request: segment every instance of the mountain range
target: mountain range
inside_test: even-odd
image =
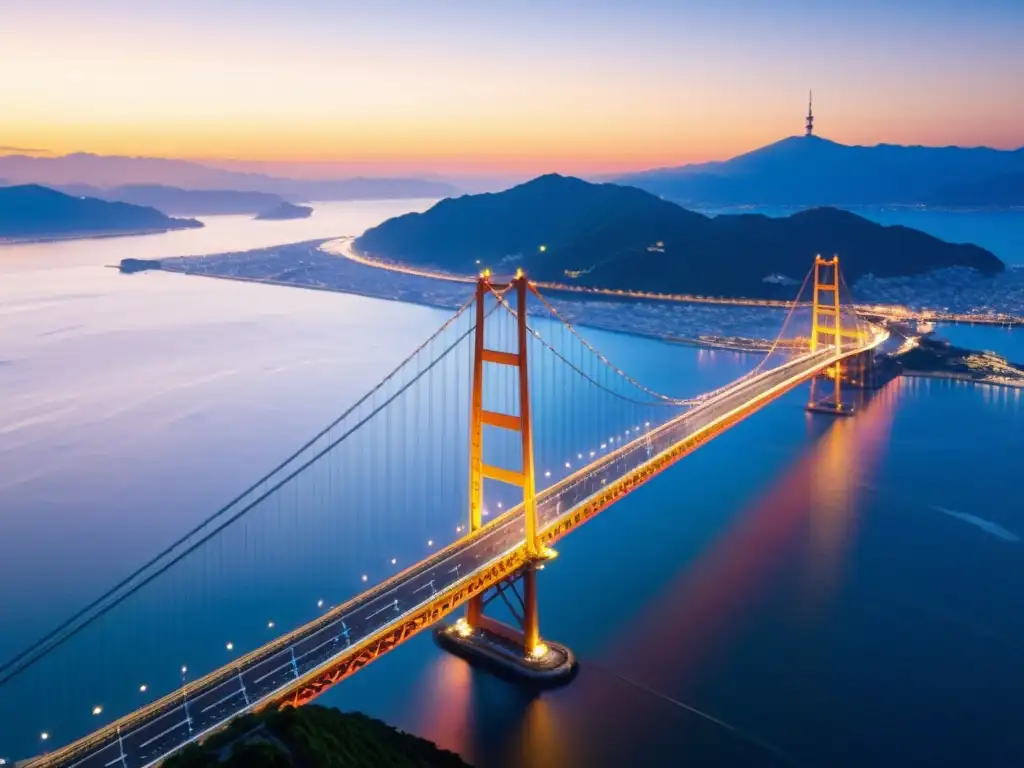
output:
[[[357,250],[372,256],[470,274],[487,265],[502,274],[522,265],[535,279],[597,287],[734,296],[783,296],[778,276],[798,281],[807,273],[815,254],[840,254],[844,274],[851,283],[867,273],[880,277],[913,275],[951,266],[971,267],[989,276],[1005,269],[997,256],[977,246],[946,243],[927,234],[901,226],[882,226],[847,211],[830,208],[809,209],[781,219],[749,214],[708,217],[633,187],[610,184],[593,184],[574,178],[549,174],[500,193],[470,195],[441,201],[427,211],[396,217],[366,232],[354,242]]]
[[[798,136],[785,139],[728,160],[665,168],[620,176],[613,181],[631,185],[675,201],[711,205],[876,205],[880,204],[939,205],[1024,205],[1024,149],[1002,150],[987,148],[900,146],[896,145],[850,146],[813,136]]]
[[[155,184],[142,184],[124,185],[105,189],[86,184],[70,184],[56,187],[59,191],[78,197],[86,197],[113,202],[122,202],[154,208],[169,216],[181,215],[258,214],[278,207],[286,202],[281,196],[263,192],[228,190],[194,190]]]
[[[193,219],[170,218],[154,208],[73,196],[38,185],[0,186],[0,238],[25,239],[60,237],[76,237],[107,234],[127,234],[203,227],[201,223]]]
[[[333,200],[416,198],[437,198],[459,193],[457,189],[444,181],[409,178],[352,178],[317,180],[284,178],[270,175],[224,170],[185,160],[138,157],[104,156],[85,153],[78,153],[55,157],[42,157],[14,154],[0,156],[0,178],[6,179],[8,184],[38,184],[57,188],[83,184],[95,188],[107,189],[129,185],[161,185],[193,190],[260,192],[275,195],[290,202]]]

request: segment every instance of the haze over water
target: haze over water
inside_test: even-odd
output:
[[[559,544],[560,558],[541,575],[542,632],[571,646],[581,658],[580,676],[568,687],[533,699],[445,654],[422,635],[328,693],[322,703],[362,710],[458,751],[477,765],[604,765],[1005,766],[1024,762],[1019,716],[1024,627],[1024,517],[1017,469],[1024,442],[1024,406],[1017,391],[905,378],[877,393],[854,419],[833,422],[804,414],[805,389],[791,393],[632,494]],[[102,267],[127,256],[152,257],[233,250],[358,231],[420,202],[329,204],[308,221],[279,224],[218,217],[205,230],[132,238],[0,248],[0,615],[20,617],[0,634],[0,656],[5,659],[249,483],[374,384],[446,317],[442,311],[350,296],[154,273],[126,276]],[[643,381],[669,366],[695,390],[708,389],[754,366],[757,358],[696,350],[591,330],[587,338]],[[253,643],[265,627],[239,608],[237,643]],[[997,346],[1006,332],[971,328],[974,346]],[[0,727],[0,757],[13,736]]]

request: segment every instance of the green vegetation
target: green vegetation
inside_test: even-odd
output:
[[[439,748],[431,742],[400,731],[380,721],[359,713],[343,713],[336,709],[309,705],[299,709],[287,709],[246,716],[233,721],[229,727],[206,740],[203,744],[190,746],[164,763],[165,768],[321,768],[463,768],[468,765],[456,754]]]

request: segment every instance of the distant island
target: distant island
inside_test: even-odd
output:
[[[458,194],[459,190],[445,181],[402,177],[292,178],[228,170],[185,160],[145,157],[105,156],[86,153],[47,157],[16,154],[0,155],[0,176],[12,184],[39,184],[54,188],[80,187],[85,184],[92,189],[115,190],[125,187],[165,187],[192,191],[207,190],[222,194],[226,191],[265,193],[292,202],[308,201],[402,199],[407,198],[441,198]],[[270,206],[265,203],[258,208],[239,212],[256,213]],[[113,194],[137,194],[120,190]],[[188,213],[207,213],[200,209]]]
[[[469,768],[457,754],[439,748],[431,742],[400,731],[380,721],[358,713],[343,713],[336,709],[313,705],[297,709],[272,710],[235,719],[226,729],[209,737],[201,744],[194,744],[163,762],[165,768],[346,768],[368,768],[372,766],[386,766],[390,768]]]
[[[951,244],[904,226],[881,226],[849,212],[830,208],[811,209],[783,218],[749,215],[704,216],[635,188],[611,184],[591,184],[576,178],[546,175],[501,193],[465,196],[441,201],[425,213],[401,215],[367,231],[353,243],[358,252],[378,258],[471,274],[486,266],[501,274],[522,265],[537,280],[605,288],[712,295],[792,298],[792,281],[801,282],[816,253],[841,255],[844,275],[851,284],[866,273],[879,277],[909,276],[955,266],[972,268],[985,275],[995,275],[1006,268],[996,256],[978,246]]]
[[[313,208],[306,206],[300,206],[283,201],[271,209],[259,213],[255,218],[258,220],[285,220],[309,218],[313,213]]]
[[[876,205],[880,204],[998,206],[1024,205],[1024,147],[1013,151],[985,148],[901,146],[897,145],[850,146],[815,136],[793,136],[727,160],[651,170],[617,177],[614,181],[639,187],[661,196],[684,203],[712,205]]]
[[[24,185],[0,188],[0,238],[22,240],[27,239],[145,233],[203,227],[202,223],[193,219],[172,218],[152,208],[117,202],[75,197],[39,185]]]
[[[71,184],[58,187],[59,191],[75,196],[88,197],[114,202],[122,202],[154,208],[169,216],[182,215],[256,214],[286,202],[280,195],[261,192],[226,190],[195,190],[156,184],[140,184],[124,185],[106,189],[86,184]]]

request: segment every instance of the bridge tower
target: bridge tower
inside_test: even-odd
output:
[[[827,345],[837,352],[841,351],[844,337],[855,337],[859,334],[854,330],[844,332],[841,321],[840,296],[840,271],[838,254],[827,260],[819,255],[815,256],[810,349],[813,354]],[[839,361],[825,371],[825,375],[833,381],[833,396],[818,400],[816,392],[817,377],[811,380],[811,396],[807,407],[809,411],[843,416],[852,415],[853,410],[841,400],[841,381],[843,373]]]
[[[450,626],[435,631],[435,637],[442,646],[472,661],[480,661],[504,674],[540,684],[562,683],[574,672],[575,660],[570,650],[558,644],[540,642],[536,572],[557,553],[542,544],[539,534],[529,390],[527,300],[531,287],[521,268],[510,284],[502,285],[492,283],[489,269],[480,275],[476,289],[476,316],[470,427],[470,482],[468,535],[472,536],[483,527],[483,484],[485,479],[491,479],[522,488],[522,504],[525,562],[491,590],[477,594],[468,601],[466,616]],[[506,352],[488,348],[485,342],[486,298],[493,292],[507,289],[514,293],[517,330],[517,352]],[[486,410],[483,405],[485,363],[516,367],[518,372],[519,414],[515,415]],[[521,469],[513,470],[486,464],[483,459],[483,437],[485,425],[520,433]],[[504,602],[519,626],[513,627],[484,614],[486,606],[498,597]],[[509,645],[519,652],[510,654]]]

